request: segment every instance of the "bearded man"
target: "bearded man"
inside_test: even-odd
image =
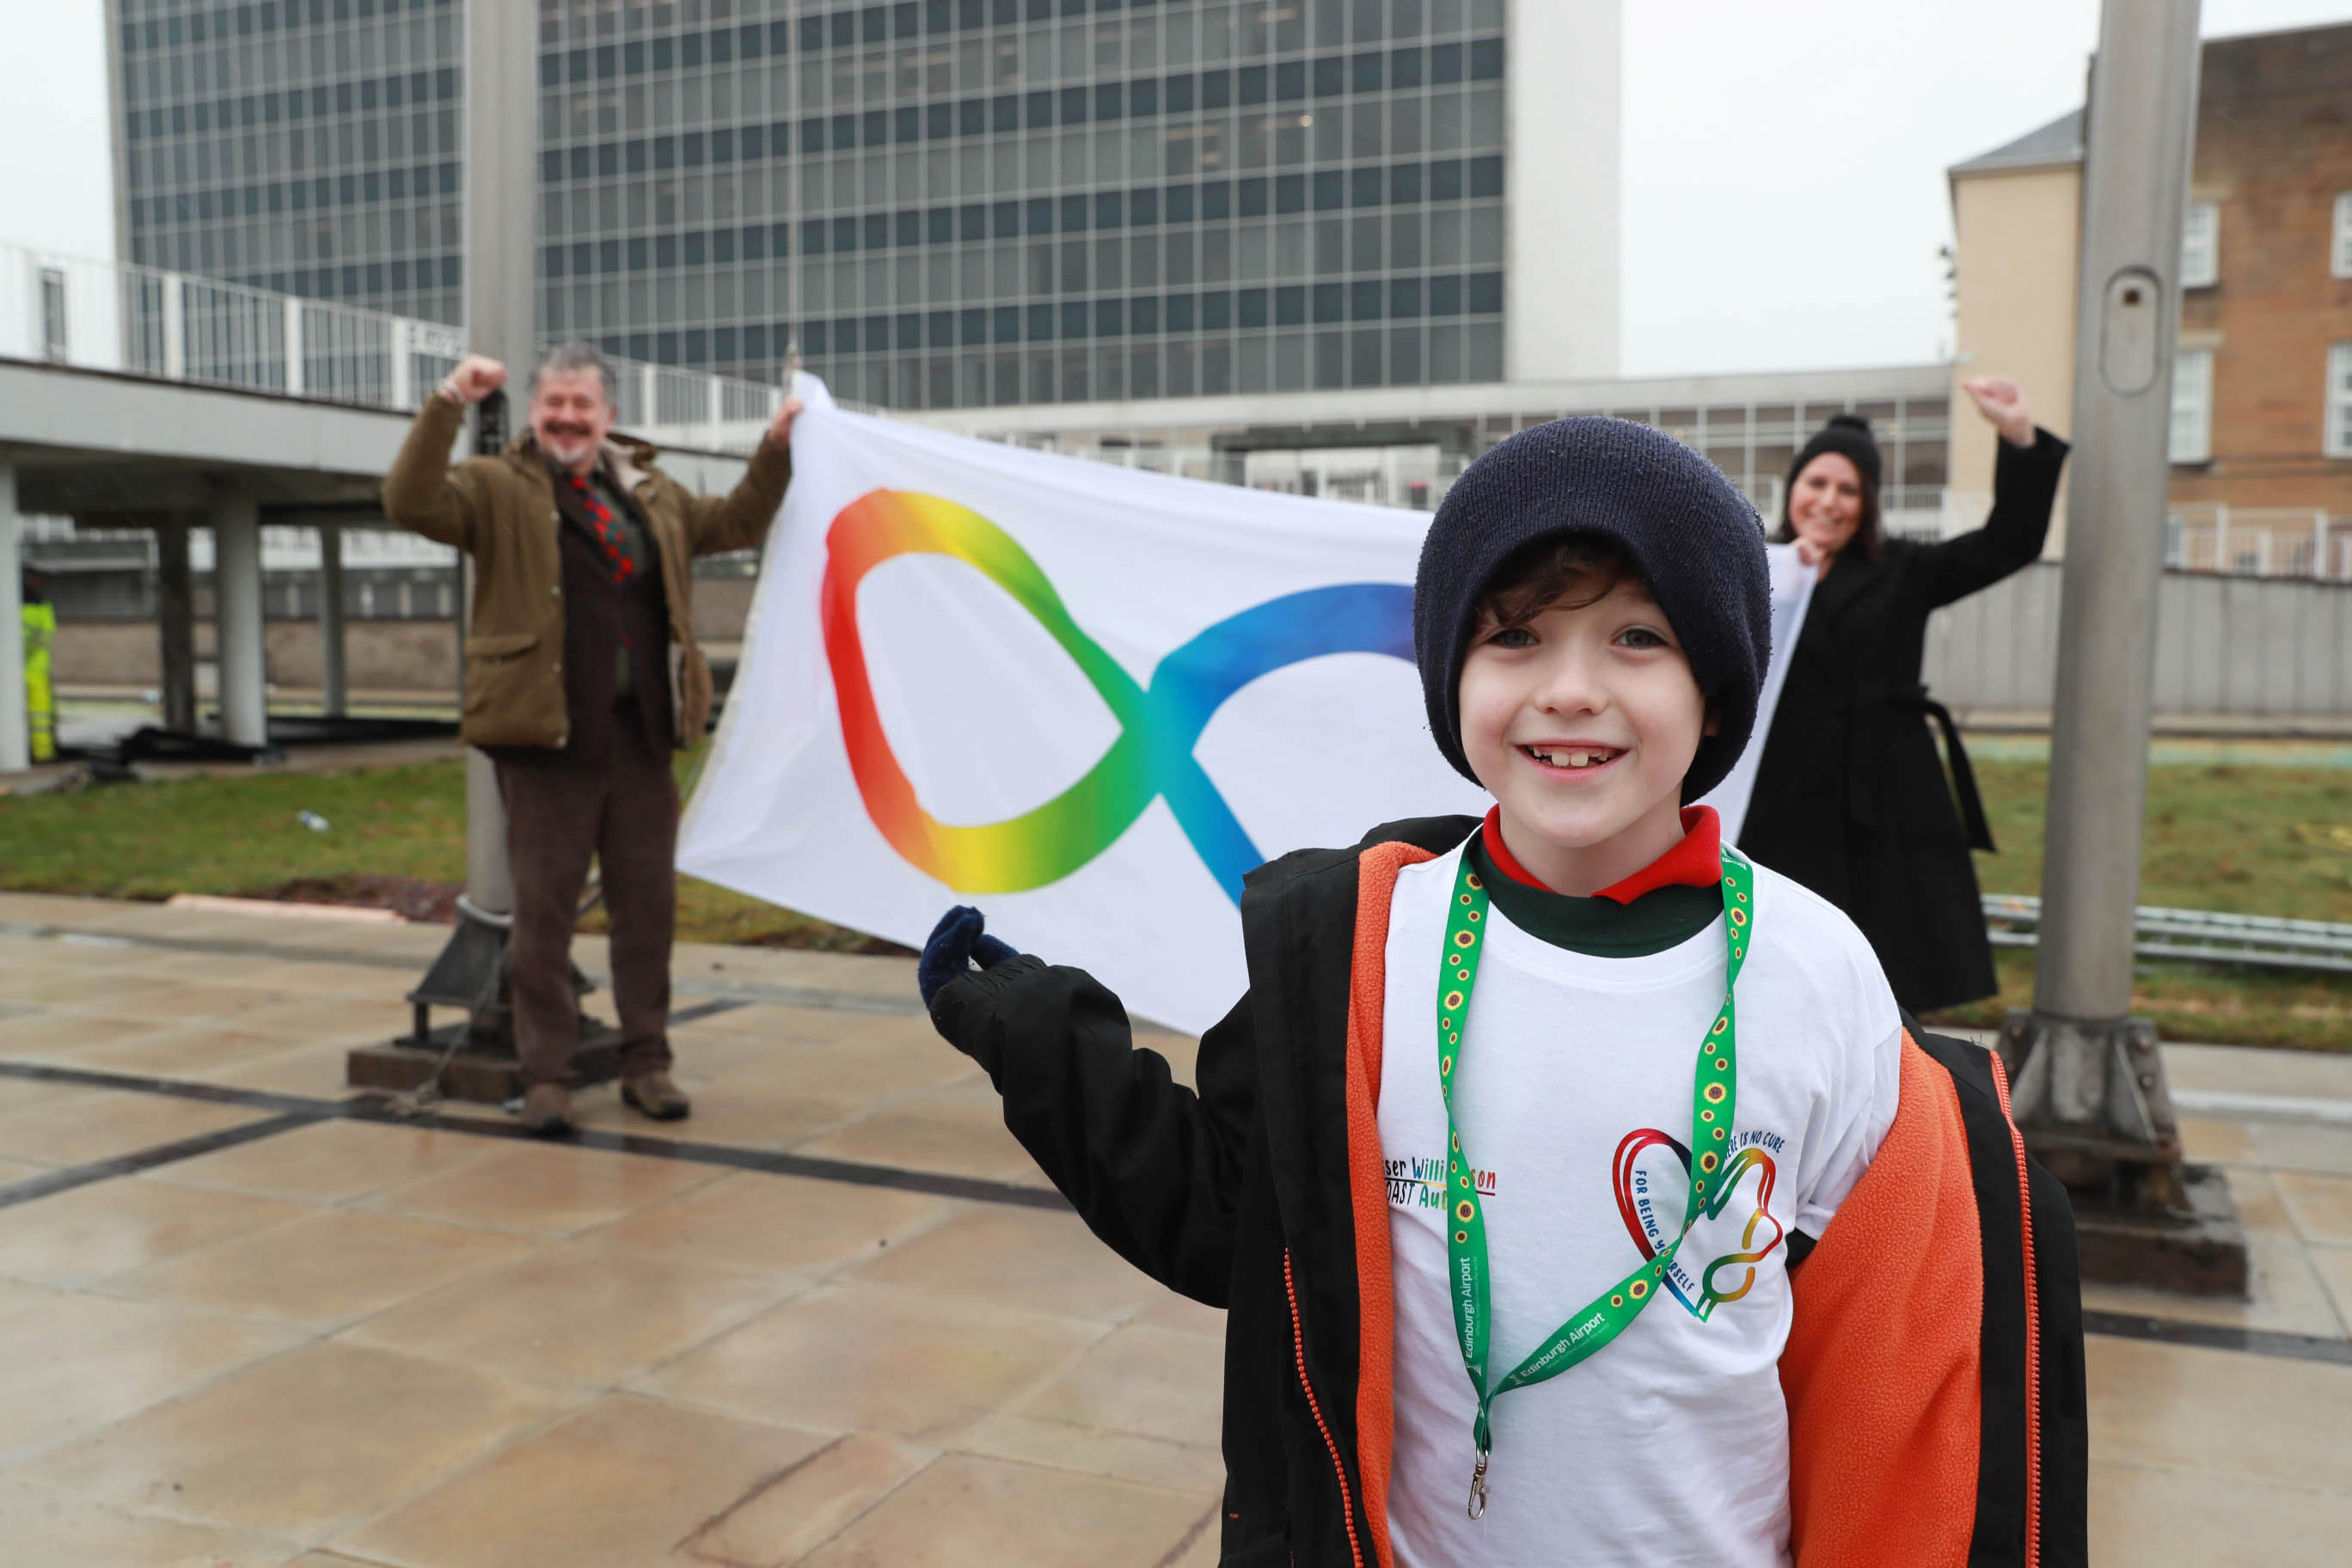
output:
[[[507,368],[485,356],[467,356],[426,402],[383,486],[385,513],[395,523],[470,553],[477,575],[466,652],[462,736],[494,758],[507,812],[515,906],[508,956],[527,1130],[548,1137],[568,1133],[581,1024],[570,981],[570,941],[592,856],[601,861],[625,1103],[656,1121],[683,1119],[691,1106],[673,1079],[667,1029],[676,900],[673,864],[678,805],[671,753],[703,738],[713,701],[710,671],[694,639],[690,600],[694,558],[760,544],[790,481],[789,430],[800,402],[781,406],[741,480],[727,497],[697,496],[655,468],[652,447],[611,437],[615,411],[610,372],[593,346],[572,342],[545,353],[531,376],[528,427],[499,454],[448,464],[467,409],[504,384]]]

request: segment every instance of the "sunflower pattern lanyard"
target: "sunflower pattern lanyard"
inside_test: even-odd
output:
[[[1451,1106],[1490,900],[1485,884],[1464,854],[1449,912],[1438,992],[1439,1067],[1448,1121],[1448,1180],[1453,1199],[1446,1218],[1455,1326],[1465,1367],[1477,1401],[1468,1517],[1482,1518],[1486,1504],[1491,1407],[1500,1394],[1559,1375],[1600,1351],[1630,1325],[1654,1296],[1725,1168],[1737,1098],[1735,985],[1752,939],[1752,867],[1727,846],[1721,854],[1727,952],[1726,997],[1697,1053],[1694,1089],[1691,1185],[1681,1230],[1657,1254],[1579,1310],[1500,1382],[1490,1385],[1486,1370],[1493,1317],[1488,1248],[1480,1198]]]

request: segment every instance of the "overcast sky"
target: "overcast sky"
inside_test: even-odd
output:
[[[2098,24],[2098,0],[1975,0],[1969,5],[1809,0],[1801,7],[1761,5],[1751,0],[1624,0],[1622,371],[1636,375],[1913,363],[1948,353],[1950,331],[1939,247],[1951,232],[1944,169],[2076,107]],[[101,0],[6,0],[9,46],[0,82],[0,237],[93,256],[110,253],[112,244]],[[2207,0],[2202,15],[2208,37],[2352,19],[2352,0]]]

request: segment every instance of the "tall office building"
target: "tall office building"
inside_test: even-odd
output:
[[[461,5],[455,0],[110,0],[118,227],[125,260],[454,324],[461,319]]]
[[[911,410],[1612,375],[1616,371],[1619,0],[908,0],[846,7],[816,0],[541,0],[541,119],[538,225],[541,329],[639,359],[773,380],[793,346],[844,395]],[[123,233],[131,259],[447,321],[457,319],[461,18],[459,0],[112,0]]]

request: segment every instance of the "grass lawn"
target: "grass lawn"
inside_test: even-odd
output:
[[[182,891],[253,897],[297,893],[322,901],[393,902],[410,910],[446,905],[465,879],[464,771],[460,763],[443,763],[329,774],[258,770],[248,775],[191,778],[0,800],[0,889],[159,900]],[[684,877],[679,889],[679,940],[861,951],[886,950],[888,944]],[[327,831],[312,831],[297,820],[305,810],[327,819]],[[680,759],[681,780],[690,773],[694,759]],[[601,910],[583,928],[602,929]]]
[[[2352,770],[2198,763],[2151,767],[2139,900],[2142,904],[2352,923]],[[2166,1038],[2352,1049],[2352,977],[2144,961],[2137,969],[2132,1010],[2155,1021]],[[1979,879],[1987,892],[2040,893],[2047,767],[2042,763],[1979,761],[1975,765],[2000,855],[1975,857]],[[1940,1021],[1996,1026],[2008,1008],[2032,1005],[2034,952],[2027,949],[1998,949],[1999,998],[1936,1016]]]
[[[0,889],[159,900],[181,891],[267,897],[301,882],[308,897],[373,897],[391,879],[446,893],[464,879],[463,773],[457,763],[333,774],[274,772],[110,787],[73,795],[0,799]],[[2352,769],[2193,764],[2152,768],[2141,902],[2352,922]],[[2143,964],[2133,1005],[2171,1037],[2352,1049],[2352,984],[2331,977],[2179,964]],[[2001,854],[1977,858],[1987,891],[2039,892],[2046,767],[2040,763],[1984,760],[1977,770]],[[874,940],[686,878],[679,891],[681,940],[868,949]],[[2000,951],[2001,997],[1940,1016],[1954,1023],[1997,1024],[2004,1008],[2031,1002],[2032,952]],[[306,809],[328,819],[329,831],[311,832],[296,819]]]

